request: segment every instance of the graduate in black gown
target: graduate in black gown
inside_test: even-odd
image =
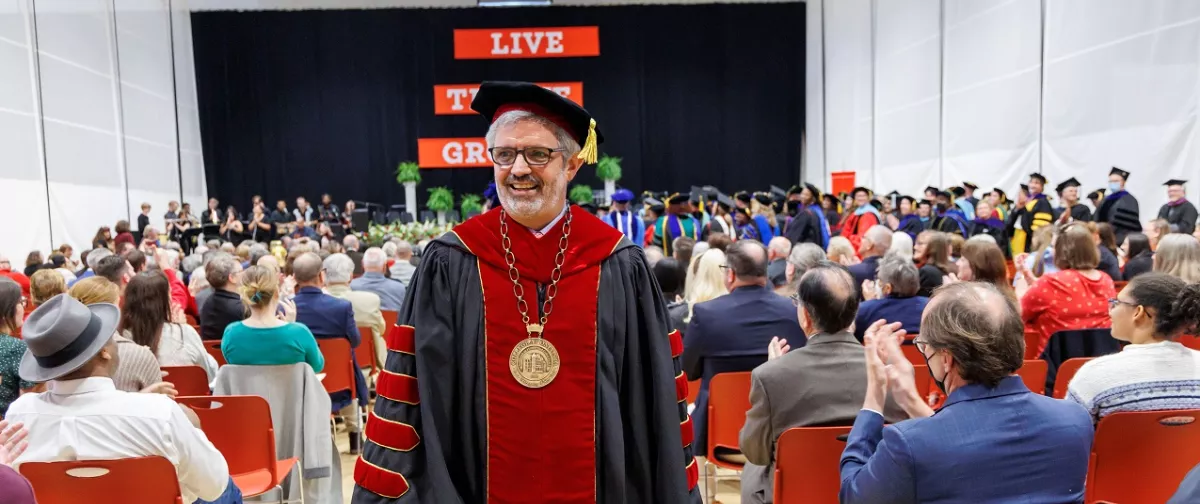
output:
[[[979,186],[971,182],[965,181],[962,186],[965,191],[964,199],[968,202],[974,207],[980,201],[979,198],[975,197],[975,191],[978,190]]]
[[[970,226],[968,218],[958,206],[954,203],[953,196],[949,191],[940,191],[937,196],[937,201],[935,209],[938,215],[934,219],[930,229],[946,233],[957,234],[964,238],[968,238],[970,231]]]
[[[1072,221],[1088,222],[1092,220],[1092,213],[1090,209],[1079,201],[1079,188],[1081,184],[1073,177],[1057,185],[1056,190],[1062,203],[1060,208],[1055,209],[1056,222],[1063,224]]]
[[[1092,222],[1096,221],[1096,215],[1105,196],[1105,189],[1098,189],[1088,193],[1087,198],[1092,205],[1093,210],[1092,213]]]
[[[493,123],[491,153],[501,206],[467,220],[426,247],[395,326],[385,336],[389,352],[377,385],[378,398],[365,429],[368,440],[355,466],[354,504],[477,503],[700,503],[697,462],[692,457],[693,430],[686,409],[687,382],[681,368],[682,338],[670,329],[666,305],[641,250],[613,228],[566,201],[567,183],[584,163],[594,163],[601,136],[585,109],[532,83],[482,83],[471,107]],[[559,146],[555,130],[562,129],[583,147]]]
[[[1006,258],[1011,256],[1008,237],[1004,221],[998,218],[998,214],[993,210],[989,201],[985,200],[979,200],[975,208],[976,215],[970,226],[970,236],[985,234],[993,237],[1000,248],[1005,254]]]
[[[805,187],[795,186],[788,190],[788,200],[784,208],[790,219],[784,229],[784,234],[794,246],[800,243],[812,243],[823,248],[827,248],[828,236],[828,231],[825,225],[824,215],[819,206],[815,204],[820,194],[816,187],[806,183]]]
[[[1197,221],[1198,214],[1195,206],[1186,199],[1185,180],[1171,179],[1164,184],[1168,189],[1169,202],[1163,205],[1159,210],[1158,218],[1167,220],[1172,233],[1193,234]]]
[[[918,208],[916,200],[910,196],[901,196],[898,200],[899,221],[895,230],[905,232],[915,241],[918,234],[926,229],[926,225],[917,212]]]
[[[1032,173],[1029,179],[1028,185],[1021,188],[1028,190],[1028,201],[1014,210],[1012,218],[1021,225],[1011,232],[1012,239],[1012,254],[1017,255],[1021,253],[1031,251],[1034,231],[1053,222],[1053,208],[1044,192],[1047,181],[1045,177],[1039,173]]]
[[[1131,173],[1113,166],[1109,176],[1109,193],[1096,212],[1096,222],[1108,222],[1113,226],[1117,243],[1122,243],[1128,234],[1134,232],[1141,232],[1143,228],[1140,219],[1139,205],[1137,199],[1125,190],[1126,182]]]

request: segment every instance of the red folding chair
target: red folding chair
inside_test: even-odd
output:
[[[63,462],[28,462],[20,465],[20,472],[31,482],[38,504],[77,504],[81,502],[92,504],[126,504],[132,502],[131,496],[135,496],[138,504],[184,504],[174,465],[165,458],[157,456],[114,460],[98,460]]]
[[[1200,451],[1192,448],[1200,445],[1200,410],[1173,410],[1169,411],[1131,412],[1114,413],[1101,419],[1097,426],[1089,464],[1085,502],[1109,501],[1124,504],[1157,504],[1165,502],[1172,496],[1188,471],[1200,463]]]
[[[688,385],[687,404],[695,404],[700,389],[701,381],[699,380],[688,380]]]
[[[202,367],[194,365],[187,366],[162,366],[160,369],[168,374],[162,380],[171,383],[172,383],[180,396],[206,396],[211,395],[207,374]]]
[[[316,340],[325,361],[324,372],[327,376],[321,381],[328,394],[349,390],[352,400],[358,400],[355,378],[354,364],[351,360],[351,348],[348,340],[341,338],[322,338]],[[359,405],[360,425],[365,429],[365,420],[361,414],[361,406],[366,406],[361,401]]]
[[[715,482],[707,485],[709,473],[708,463],[718,467],[740,471],[743,467],[744,456],[740,452],[739,432],[745,421],[745,414],[750,409],[749,395],[751,384],[751,372],[717,373],[710,379],[709,388],[707,425],[707,450],[705,474],[707,492],[711,495],[715,495]]]
[[[191,408],[199,417],[202,429],[210,441],[226,459],[231,477],[245,497],[254,497],[279,487],[298,460],[294,457],[282,460],[276,459],[276,442],[269,405],[264,398],[256,396],[227,396],[185,397],[179,396],[176,401]],[[279,502],[283,502],[281,489]]]
[[[1044,394],[1045,388],[1046,377],[1048,370],[1048,363],[1040,359],[1034,360],[1025,360],[1021,368],[1018,369],[1016,374],[1019,375],[1027,387],[1032,391],[1039,394]]]
[[[215,359],[219,366],[223,366],[227,364],[227,362],[223,355],[221,348],[221,340],[204,340],[202,343],[209,355],[210,355]]]
[[[372,329],[367,326],[357,326],[359,332],[361,341],[359,346],[354,350],[356,363],[361,368],[369,368],[369,376],[374,376],[378,371],[379,367],[376,361],[376,350],[374,334]]]
[[[774,502],[778,504],[837,504],[839,500],[840,481],[839,462],[851,427],[805,427],[788,429],[779,438],[776,446],[774,484]]]
[[[1082,366],[1093,358],[1088,357],[1086,358],[1072,358],[1065,361],[1058,367],[1053,390],[1053,397],[1057,399],[1062,399],[1066,397],[1069,382]]]
[[[1035,329],[1031,329],[1027,328],[1024,333],[1025,347],[1024,360],[1028,361],[1041,358],[1038,354],[1038,348],[1041,343],[1041,333]]]
[[[397,324],[398,316],[398,312],[390,310],[381,310],[382,315],[385,323],[386,330],[390,330],[394,326]]]
[[[1184,335],[1179,337],[1177,341],[1186,347],[1195,350],[1200,350],[1200,337],[1192,335]]]

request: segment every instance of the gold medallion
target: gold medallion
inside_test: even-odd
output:
[[[558,353],[552,343],[541,337],[530,337],[517,344],[513,349],[510,355],[510,370],[515,379],[523,386],[533,389],[543,388],[552,382],[558,373],[561,364]]]

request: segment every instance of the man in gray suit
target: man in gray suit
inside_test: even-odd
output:
[[[786,340],[772,340],[768,350],[768,361],[753,370],[750,397],[751,406],[740,434],[740,447],[747,460],[741,475],[742,503],[773,503],[774,452],[777,439],[789,428],[811,426],[851,426],[862,407],[867,379],[864,349],[851,330],[859,304],[857,287],[854,278],[845,267],[829,261],[822,261],[805,273],[792,300],[796,305],[800,324],[805,334],[811,334],[805,347],[790,352]],[[891,423],[907,417],[899,407],[889,400],[885,414]]]

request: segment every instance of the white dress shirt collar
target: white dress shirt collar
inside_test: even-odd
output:
[[[531,228],[527,228],[538,238],[544,236],[548,232],[565,216],[570,206],[565,204],[561,212],[548,224],[539,230],[535,230]]]

